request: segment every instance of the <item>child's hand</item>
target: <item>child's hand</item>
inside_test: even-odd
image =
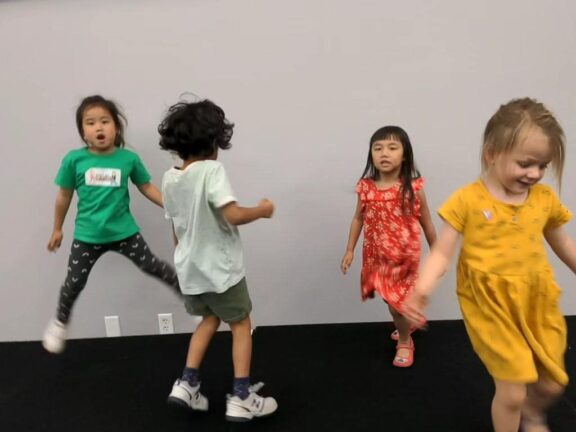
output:
[[[351,265],[353,260],[354,254],[352,251],[347,251],[342,260],[341,265],[341,270],[343,274],[347,274],[348,271]]]
[[[62,231],[54,231],[52,234],[47,247],[49,251],[56,251],[60,246],[63,238],[63,234]]]
[[[263,213],[263,218],[271,218],[274,212],[274,205],[270,200],[266,199],[263,199],[259,201],[258,207],[262,209]]]
[[[421,328],[426,326],[427,320],[424,314],[424,310],[428,303],[428,297],[420,293],[415,289],[411,294],[409,294],[403,304],[401,312],[404,317],[409,321],[412,327]]]

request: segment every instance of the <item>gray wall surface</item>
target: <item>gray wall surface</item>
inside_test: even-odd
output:
[[[360,243],[350,275],[344,276],[338,272],[355,203],[354,186],[364,167],[370,134],[385,124],[399,124],[407,130],[414,144],[416,160],[427,182],[426,190],[431,207],[435,210],[456,188],[475,179],[479,173],[479,151],[483,126],[499,105],[514,97],[529,96],[543,100],[557,115],[569,140],[562,199],[576,211],[574,189],[576,100],[573,83],[576,70],[576,3],[569,1],[544,2],[533,0],[465,2],[457,0],[374,1],[280,0],[102,0],[0,1],[0,122],[3,195],[0,228],[0,341],[39,340],[46,322],[54,313],[58,292],[65,273],[75,214],[74,204],[67,216],[63,246],[56,255],[45,250],[52,227],[56,171],[65,152],[82,145],[74,126],[74,110],[83,96],[98,93],[118,101],[128,117],[127,142],[143,159],[158,186],[163,172],[178,161],[159,149],[156,128],[167,107],[187,91],[219,103],[236,125],[232,150],[220,154],[242,205],[253,205],[265,195],[278,205],[274,218],[241,227],[249,284],[255,308],[254,325],[383,321],[391,318],[380,300],[361,303],[359,293]],[[161,284],[143,275],[120,255],[108,254],[97,264],[75,310],[70,333],[71,338],[103,337],[105,315],[119,315],[123,335],[158,334],[157,313],[173,312],[177,332],[190,332],[195,322]],[[132,188],[132,210],[155,254],[172,260],[171,230],[161,211]],[[430,319],[459,319],[453,266],[433,298],[429,311]],[[558,280],[566,290],[561,304],[566,314],[576,314],[576,294],[573,274],[553,257]],[[567,228],[576,235],[573,222]]]

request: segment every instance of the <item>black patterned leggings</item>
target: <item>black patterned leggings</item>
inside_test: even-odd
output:
[[[125,239],[111,243],[99,244],[92,244],[73,239],[69,259],[67,276],[61,289],[57,313],[57,319],[64,324],[68,323],[74,303],[85,286],[92,267],[103,254],[109,251],[117,252],[127,257],[144,272],[160,280],[169,286],[180,296],[180,291],[176,272],[172,266],[154,256],[143,238],[139,233]]]

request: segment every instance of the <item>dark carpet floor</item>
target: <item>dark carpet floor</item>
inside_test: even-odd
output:
[[[173,410],[164,403],[173,383],[181,374],[190,335],[147,336],[70,341],[63,355],[53,356],[43,351],[39,342],[0,343],[0,432],[104,432],[223,431],[310,432],[335,431],[356,432],[399,431],[490,432],[490,405],[493,392],[492,381],[472,350],[461,321],[437,321],[431,323],[429,331],[415,333],[416,360],[412,369],[393,368],[394,342],[387,337],[392,329],[391,323],[378,323],[258,327],[254,334],[253,382],[261,380],[267,383],[261,393],[276,397],[280,408],[274,416],[244,424],[232,424],[225,421],[225,394],[230,391],[232,374],[230,332],[216,334],[202,368],[203,392],[210,400],[210,412],[200,415]],[[562,399],[549,413],[549,422],[553,432],[576,432],[576,386],[571,383]],[[566,357],[567,369],[572,379],[576,379],[576,317],[569,317],[569,349]]]

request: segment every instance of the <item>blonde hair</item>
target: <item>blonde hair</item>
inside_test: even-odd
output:
[[[523,138],[531,127],[539,127],[548,138],[552,155],[551,162],[555,172],[557,182],[560,189],[565,157],[565,136],[562,128],[554,116],[542,103],[530,98],[522,98],[513,100],[501,106],[488,122],[485,129],[482,150],[482,170],[486,171],[488,166],[487,158],[512,151]]]

